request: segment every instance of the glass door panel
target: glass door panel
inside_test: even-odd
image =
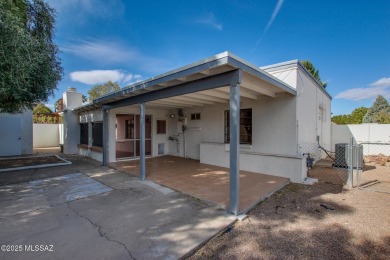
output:
[[[134,134],[135,130],[135,120],[133,114],[118,114],[116,117],[116,159],[127,158],[135,158],[135,138]]]
[[[145,153],[148,157],[149,156],[151,155],[152,147],[151,136],[152,138],[152,116],[150,115],[145,115]],[[135,127],[136,138],[136,142],[135,146],[136,156],[140,156],[140,115],[136,115],[135,117],[136,129]]]
[[[152,154],[151,151],[152,147],[151,142],[151,140],[145,140],[145,154],[146,156],[150,156]],[[136,156],[139,157],[140,155],[140,140],[137,140],[136,143]]]

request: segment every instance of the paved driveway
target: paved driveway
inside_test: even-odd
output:
[[[0,173],[0,244],[4,246],[0,252],[0,259],[111,259],[176,259],[184,255],[235,220],[224,211],[148,181],[143,182],[125,173],[100,166],[96,161],[78,156],[69,156],[65,159],[72,161],[72,165],[52,168]],[[18,249],[22,252],[9,252]]]

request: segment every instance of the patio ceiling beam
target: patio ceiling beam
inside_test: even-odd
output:
[[[242,88],[248,89],[264,95],[275,98],[276,97],[276,93],[269,90],[268,90],[247,82],[243,82],[241,85]]]
[[[242,97],[246,97],[247,98],[256,100],[257,98],[257,96],[251,93],[250,93],[244,89],[240,89],[240,94]],[[229,87],[224,87],[226,88],[221,88],[217,90],[224,92],[229,93],[230,93],[231,89],[230,91]]]
[[[167,108],[181,108],[184,106],[171,104],[161,103],[156,103],[155,101],[151,101],[151,102],[146,103],[146,106],[148,106],[160,107]],[[194,107],[192,106],[186,106],[189,107]]]
[[[149,104],[154,104],[166,106],[177,107],[193,107],[194,105],[185,104],[181,103],[174,103],[163,100],[159,100],[157,101],[152,101],[147,103],[147,104],[151,103]]]
[[[210,75],[210,70],[208,69],[206,70],[201,71],[198,73],[208,76]]]
[[[144,93],[139,95],[127,98],[122,100],[114,101],[103,106],[103,109],[110,109],[142,103],[166,98],[188,94],[201,91],[227,86],[232,82],[236,81],[240,70],[234,70],[227,72],[223,73],[197,80],[161,89],[151,92]]]
[[[175,79],[182,82],[186,82],[187,80],[187,76],[185,76],[183,77],[182,77]]]
[[[187,94],[183,96],[189,97],[193,98],[191,97],[198,98],[200,100],[204,100],[216,102],[221,103],[227,103],[227,100],[225,99],[220,98],[216,97],[201,93],[190,93],[192,94]]]
[[[193,97],[179,96],[177,97],[172,97],[168,99],[170,99],[182,101],[194,103],[205,104],[211,105],[215,104],[214,102],[203,100]]]
[[[203,106],[203,104],[198,102],[192,102],[177,100],[175,100],[171,98],[166,98],[168,99],[157,100],[163,103],[164,102],[169,103],[167,104],[172,104],[185,105],[183,106],[188,105],[199,106]]]
[[[213,90],[209,90],[203,91],[200,93],[203,94],[209,95],[215,97],[222,98],[226,100],[229,100],[229,94],[228,94],[224,92],[218,91],[214,89]]]

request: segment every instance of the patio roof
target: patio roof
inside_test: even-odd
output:
[[[244,60],[229,52],[224,52],[211,57],[179,68],[123,88],[119,91],[108,94],[97,99],[92,103],[76,108],[72,111],[81,112],[104,107],[113,108],[137,103],[146,101],[140,97],[147,93],[156,92],[169,89],[169,94],[165,90],[165,95],[158,95],[154,98],[148,98],[146,105],[158,107],[177,108],[210,105],[217,103],[228,103],[229,99],[230,91],[228,82],[238,69],[242,72],[241,86],[241,90],[240,94],[242,98],[256,100],[262,96],[270,98],[274,98],[280,93],[288,93],[292,95],[296,95],[296,90],[290,86],[256,66]],[[191,91],[191,85],[203,86],[201,89],[197,88]],[[129,102],[130,98],[134,101]]]

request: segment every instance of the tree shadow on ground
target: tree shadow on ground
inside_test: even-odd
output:
[[[375,219],[369,219],[379,211],[374,203],[383,204],[389,198],[382,195],[370,194],[362,194],[362,191],[347,189],[340,185],[322,182],[311,186],[296,184],[290,184],[266,200],[262,202],[248,214],[248,219],[236,223],[211,240],[193,255],[189,259],[202,259],[206,258],[221,259],[338,259],[389,259],[390,251],[390,231],[385,231],[390,224],[384,217],[388,216],[386,210]],[[360,202],[367,197],[366,203]],[[366,213],[374,208],[373,213]],[[376,201],[378,195],[380,200]],[[375,226],[374,230],[369,230]]]
[[[356,241],[348,230],[337,224],[335,225],[325,226],[319,229],[310,229],[304,228],[292,231],[286,230],[277,232],[263,227],[253,229],[249,232],[240,230],[234,231],[217,238],[211,243],[191,257],[191,259],[202,259],[206,258],[219,259],[387,259],[390,254],[390,236],[382,238],[378,241],[367,239]]]

